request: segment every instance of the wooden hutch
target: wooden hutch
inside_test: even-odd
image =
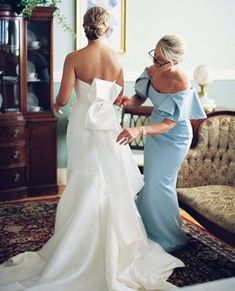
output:
[[[56,140],[56,131],[57,119],[53,113],[53,15],[55,8],[51,7],[37,7],[33,12],[31,18],[27,19],[16,14],[9,5],[0,4],[0,201],[32,196],[53,194],[57,194],[57,184],[56,171],[57,167]]]

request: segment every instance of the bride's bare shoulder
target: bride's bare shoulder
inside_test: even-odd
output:
[[[75,59],[79,54],[78,55],[78,51],[74,51],[76,52],[71,52],[66,55],[65,57],[65,61],[71,61]]]
[[[67,55],[65,59],[65,62],[70,63],[75,65],[79,63],[81,63],[85,61],[89,58],[89,52],[87,52],[86,48],[82,48],[82,49],[75,51],[71,52],[68,54]]]
[[[76,51],[74,51],[68,54],[68,56],[70,56],[72,58],[76,58],[85,54],[87,54],[86,49],[87,48],[83,48],[81,49],[80,49]]]

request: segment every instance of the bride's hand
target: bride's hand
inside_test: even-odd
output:
[[[63,111],[61,110],[61,106],[60,106],[56,103],[55,102],[54,107],[55,111],[60,114],[63,115]]]
[[[121,144],[125,145],[132,142],[133,140],[141,134],[141,128],[139,127],[134,127],[132,128],[127,128],[122,131],[118,136],[116,140],[119,144]]]
[[[118,97],[115,102],[115,105],[120,106],[132,106],[132,98],[131,100],[128,96],[122,95]]]

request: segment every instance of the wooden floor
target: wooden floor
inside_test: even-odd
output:
[[[191,221],[195,224],[200,225],[198,226],[204,227],[202,226],[190,215],[185,211],[184,210],[180,208],[180,212],[181,216],[182,216],[190,221]]]

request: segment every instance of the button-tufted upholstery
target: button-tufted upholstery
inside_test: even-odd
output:
[[[235,186],[235,116],[223,115],[218,115],[206,119],[200,126],[198,133],[198,143],[196,148],[190,150],[182,166],[178,176],[177,187],[191,187],[209,185],[224,185]]]
[[[201,122],[196,132],[198,140],[195,148],[190,149],[182,165],[178,175],[177,185],[177,189],[180,205],[193,215],[203,225],[210,231],[222,239],[235,246],[235,113],[233,112],[224,114],[216,112]]]

